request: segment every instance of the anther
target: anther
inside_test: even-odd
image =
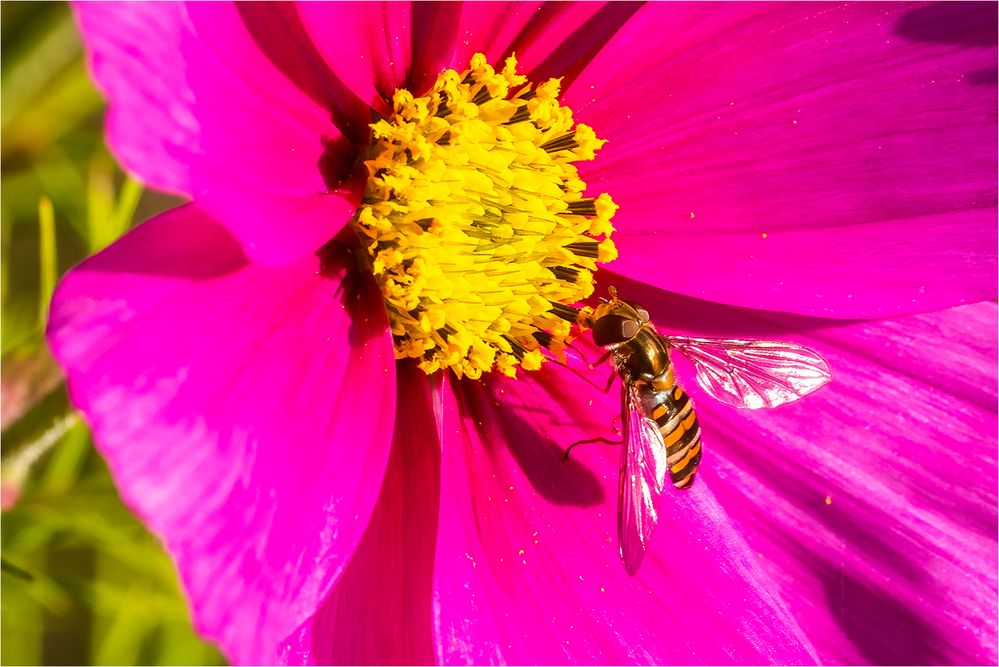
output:
[[[530,114],[526,105],[521,105],[518,109],[505,124],[510,125],[526,121],[530,119]]]
[[[554,339],[553,335],[547,332],[541,331],[535,331],[532,335],[537,342],[542,346],[549,349],[552,347],[552,343]]]
[[[548,269],[553,273],[556,278],[569,282],[576,282],[580,272],[579,270],[571,267],[561,266],[555,266]]]
[[[526,348],[515,340],[512,339],[506,336],[503,336],[503,339],[510,345],[513,355],[519,360],[523,359],[527,352]]]
[[[562,319],[572,323],[576,323],[579,312],[576,308],[560,303],[553,303],[549,311]]]
[[[556,152],[562,150],[567,150],[576,146],[575,137],[575,132],[570,132],[541,145],[541,148],[547,152]]]
[[[588,216],[597,216],[596,203],[594,199],[584,199],[568,203],[568,212],[575,215]]]
[[[565,245],[565,248],[580,257],[593,258],[597,258],[599,253],[599,243],[595,242],[576,242]]]
[[[472,100],[473,103],[477,105],[481,105],[489,101],[492,97],[487,89],[484,85],[475,96]]]

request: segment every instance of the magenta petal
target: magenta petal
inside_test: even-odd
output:
[[[566,51],[566,61],[579,50],[578,42],[585,42],[590,49],[598,47],[593,39],[568,41],[578,30],[594,19],[604,5],[600,2],[574,3],[495,2],[480,3],[340,2],[334,3],[306,2],[299,5],[299,13],[318,49],[357,96],[382,113],[390,113],[392,93],[399,87],[407,87],[420,95],[445,68],[466,69],[473,53],[483,52],[494,65],[499,65],[502,58],[516,52],[520,71],[531,72],[556,55]],[[535,72],[542,77],[560,76],[564,71]]]
[[[833,369],[833,384],[799,403],[771,411],[748,413],[730,410],[693,392],[705,438],[704,477],[725,479],[718,497],[756,552],[763,553],[784,597],[825,662],[891,664],[994,664],[997,659],[997,527],[996,305],[987,303],[876,324],[864,323],[799,333],[795,339],[821,350]]]
[[[285,643],[284,661],[296,664],[353,664],[412,665],[432,664],[434,660],[432,621],[432,579],[439,493],[440,451],[430,393],[430,379],[412,363],[405,362],[398,365],[398,399],[393,445],[379,498],[366,531],[352,559],[323,607]]]
[[[690,364],[677,356],[678,377],[693,397],[705,439],[700,478],[713,484],[721,504],[772,575],[790,609],[826,663],[840,664],[991,664],[996,661],[997,521],[996,485],[997,307],[990,302],[888,321],[843,324],[836,321],[742,310],[680,297],[616,280],[621,291],[647,306],[660,331],[785,340],[808,345],[822,353],[832,369],[832,384],[800,401],[774,410],[744,411],[732,409],[706,397],[694,381]]]
[[[348,176],[356,153],[344,133],[368,123],[367,107],[340,87],[317,55],[303,63],[271,60],[272,42],[285,36],[288,27],[277,21],[262,22],[253,10],[215,2],[185,6],[172,3],[79,3],[75,8],[95,79],[109,98],[108,142],[127,168],[151,185],[192,196],[242,243],[252,258],[278,264],[313,252],[340,229],[356,206],[357,194],[350,189],[337,190]]]
[[[536,16],[540,2],[499,2],[477,3],[445,2],[352,2],[318,3],[299,3],[298,10],[312,40],[330,65],[357,96],[382,113],[389,112],[392,93],[398,87],[404,87],[418,95],[424,93],[442,71],[448,68],[465,69],[474,53],[483,52],[494,65],[505,55],[526,24]]]
[[[317,258],[273,270],[247,264],[235,239],[198,209],[187,205],[144,224],[67,275],[54,296],[48,335],[54,353],[66,372],[72,401],[84,413],[124,499],[163,540],[177,561],[199,631],[218,642],[234,662],[273,661],[278,643],[313,613],[358,545],[376,498],[389,450],[395,390],[393,352],[382,305],[370,286],[358,290],[342,279],[347,265],[330,260],[320,276]]]
[[[433,83],[438,73],[448,68],[465,69],[473,53],[482,52],[491,63],[499,63],[502,58],[510,54],[511,47],[518,36],[531,21],[535,20],[541,10],[541,2],[529,1],[525,2],[510,2],[414,3],[414,24],[413,39],[417,41],[414,57],[415,68],[412,75],[414,89],[421,92]],[[562,6],[573,3],[557,3]]]
[[[597,444],[578,447],[567,462],[563,457],[564,446],[580,438],[609,433],[617,398],[608,397],[562,369],[550,368],[522,380],[458,384],[457,397],[445,391],[442,412],[441,516],[439,522],[435,576],[435,600],[440,663],[583,664],[678,663],[684,664],[801,663],[815,660],[794,622],[773,596],[774,588],[716,503],[708,485],[701,485],[691,494],[668,494],[653,545],[636,577],[628,577],[618,556],[616,538],[617,448]]]
[[[317,49],[336,71],[347,86],[363,101],[384,114],[391,113],[391,106],[386,103],[398,87],[405,87],[407,73],[411,67],[412,48],[410,43],[411,5],[407,2],[305,2],[298,5],[298,10],[304,25]]]
[[[312,41],[343,82],[362,100],[382,113],[390,113],[392,93],[402,86],[420,95],[445,68],[465,69],[474,52],[482,52],[495,64],[524,40],[531,48],[524,65],[528,68],[550,54],[551,46],[560,44],[570,31],[592,16],[600,7],[599,3],[557,3],[543,9],[536,3],[442,3],[366,2],[306,3],[298,5],[298,11]],[[529,39],[536,35],[547,35],[547,38]]]
[[[178,3],[94,3],[75,3],[74,8],[87,51],[91,73],[98,85],[111,100],[106,119],[107,138],[111,149],[126,168],[137,174],[150,186],[179,194],[190,194],[192,190],[187,156],[198,143],[197,121],[192,114],[193,96],[187,84],[179,50],[187,26],[183,6]]]
[[[927,7],[905,3],[775,4],[652,3],[642,8],[595,58],[566,94],[566,101],[608,141],[595,164],[585,166],[585,179],[594,190],[610,192],[622,207],[615,218],[620,258],[614,270],[678,292],[728,304],[833,317],[864,317],[926,311],[996,297],[996,16],[994,3],[956,3]]]

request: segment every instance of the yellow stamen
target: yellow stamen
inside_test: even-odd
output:
[[[394,116],[372,124],[373,144],[365,164],[369,174],[366,193],[352,223],[367,250],[389,314],[397,357],[421,358],[420,367],[429,374],[443,368],[474,378],[493,369],[514,377],[518,368],[537,370],[543,362],[542,346],[557,354],[565,345],[577,312],[569,305],[591,296],[596,265],[616,258],[610,221],[617,208],[610,196],[584,197],[585,186],[573,162],[592,159],[603,143],[587,125],[574,124],[571,110],[558,103],[560,80],[552,79],[533,88],[516,70],[516,58],[509,58],[499,73],[478,53],[464,73],[446,69],[423,97],[400,89],[393,95]]]

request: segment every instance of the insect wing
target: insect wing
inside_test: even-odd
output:
[[[698,382],[705,391],[716,399],[739,408],[770,408],[794,401],[819,389],[831,380],[831,372],[825,360],[815,351],[800,345],[771,341],[671,337],[666,340],[694,363]]]
[[[645,417],[635,388],[624,383],[622,390],[622,417],[624,432],[624,444],[621,457],[619,483],[618,526],[620,555],[630,576],[637,572],[658,519],[654,501],[663,491],[667,469],[667,452],[661,435],[655,424]]]

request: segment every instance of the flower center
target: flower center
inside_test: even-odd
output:
[[[473,378],[493,369],[514,377],[518,367],[536,371],[543,361],[542,346],[557,354],[565,345],[578,311],[570,305],[591,295],[596,265],[616,258],[610,221],[617,207],[606,193],[594,198],[583,197],[585,187],[573,162],[592,159],[603,143],[588,126],[574,123],[571,110],[557,102],[561,81],[553,79],[534,87],[516,72],[516,58],[508,58],[501,72],[490,66],[482,54],[474,55],[467,71],[444,70],[428,94],[418,98],[402,88],[393,94],[393,116],[373,123],[373,143],[365,164],[369,173],[366,192],[352,224],[367,250],[388,311],[397,358],[416,357],[427,374],[445,368]]]

